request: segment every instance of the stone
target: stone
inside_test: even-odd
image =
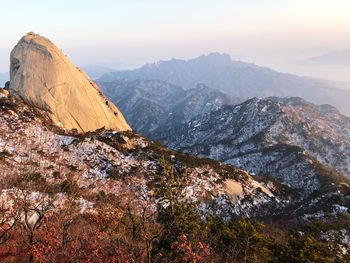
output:
[[[119,131],[131,130],[118,108],[104,96],[97,85],[81,70],[72,64],[62,51],[55,46],[50,40],[37,34],[29,33],[21,39],[11,52],[10,63],[10,92],[21,98],[28,104],[38,108],[47,112],[54,124],[70,131],[75,130],[79,133],[94,131],[101,128]]]

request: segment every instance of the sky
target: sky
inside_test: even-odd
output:
[[[33,31],[49,38],[57,45],[79,66],[98,64],[120,69],[137,67],[145,63],[174,58],[190,58],[213,52],[229,53],[233,59],[246,61],[273,68],[281,71],[324,78],[350,81],[349,68],[330,68],[300,65],[299,61],[308,58],[339,50],[350,49],[350,0],[344,0],[171,0],[62,0],[58,1],[40,0],[0,0],[1,17],[0,22],[1,39],[0,44],[0,72],[8,72],[10,51],[22,36],[28,32]]]

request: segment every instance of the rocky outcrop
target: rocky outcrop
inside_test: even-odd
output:
[[[100,128],[111,129],[119,131],[130,130],[129,126],[126,122],[122,114],[114,104],[105,97],[95,83],[91,81],[85,73],[73,65],[63,53],[49,39],[33,33],[29,33],[20,40],[11,53],[10,80],[10,91],[20,97],[27,103],[47,112],[54,124],[68,130],[75,129],[81,133],[83,132],[94,131]]]

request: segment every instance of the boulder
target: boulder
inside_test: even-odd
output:
[[[27,103],[47,112],[54,124],[68,130],[75,130],[79,133],[94,131],[101,128],[110,129],[118,131],[130,130],[129,126],[126,122],[122,114],[116,106],[104,96],[97,85],[81,70],[72,64],[66,56],[48,39],[37,34],[29,33],[21,39],[11,52],[10,63],[10,92],[20,97]]]

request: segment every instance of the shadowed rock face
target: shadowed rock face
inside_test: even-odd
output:
[[[119,131],[130,130],[129,126],[126,122],[122,114],[114,104],[105,97],[95,83],[92,82],[86,74],[72,64],[62,52],[48,39],[33,33],[29,33],[20,40],[11,53],[10,80],[10,91],[20,97],[26,102],[31,105],[46,111],[55,124],[68,130],[76,129],[80,132],[94,131],[102,127]]]

